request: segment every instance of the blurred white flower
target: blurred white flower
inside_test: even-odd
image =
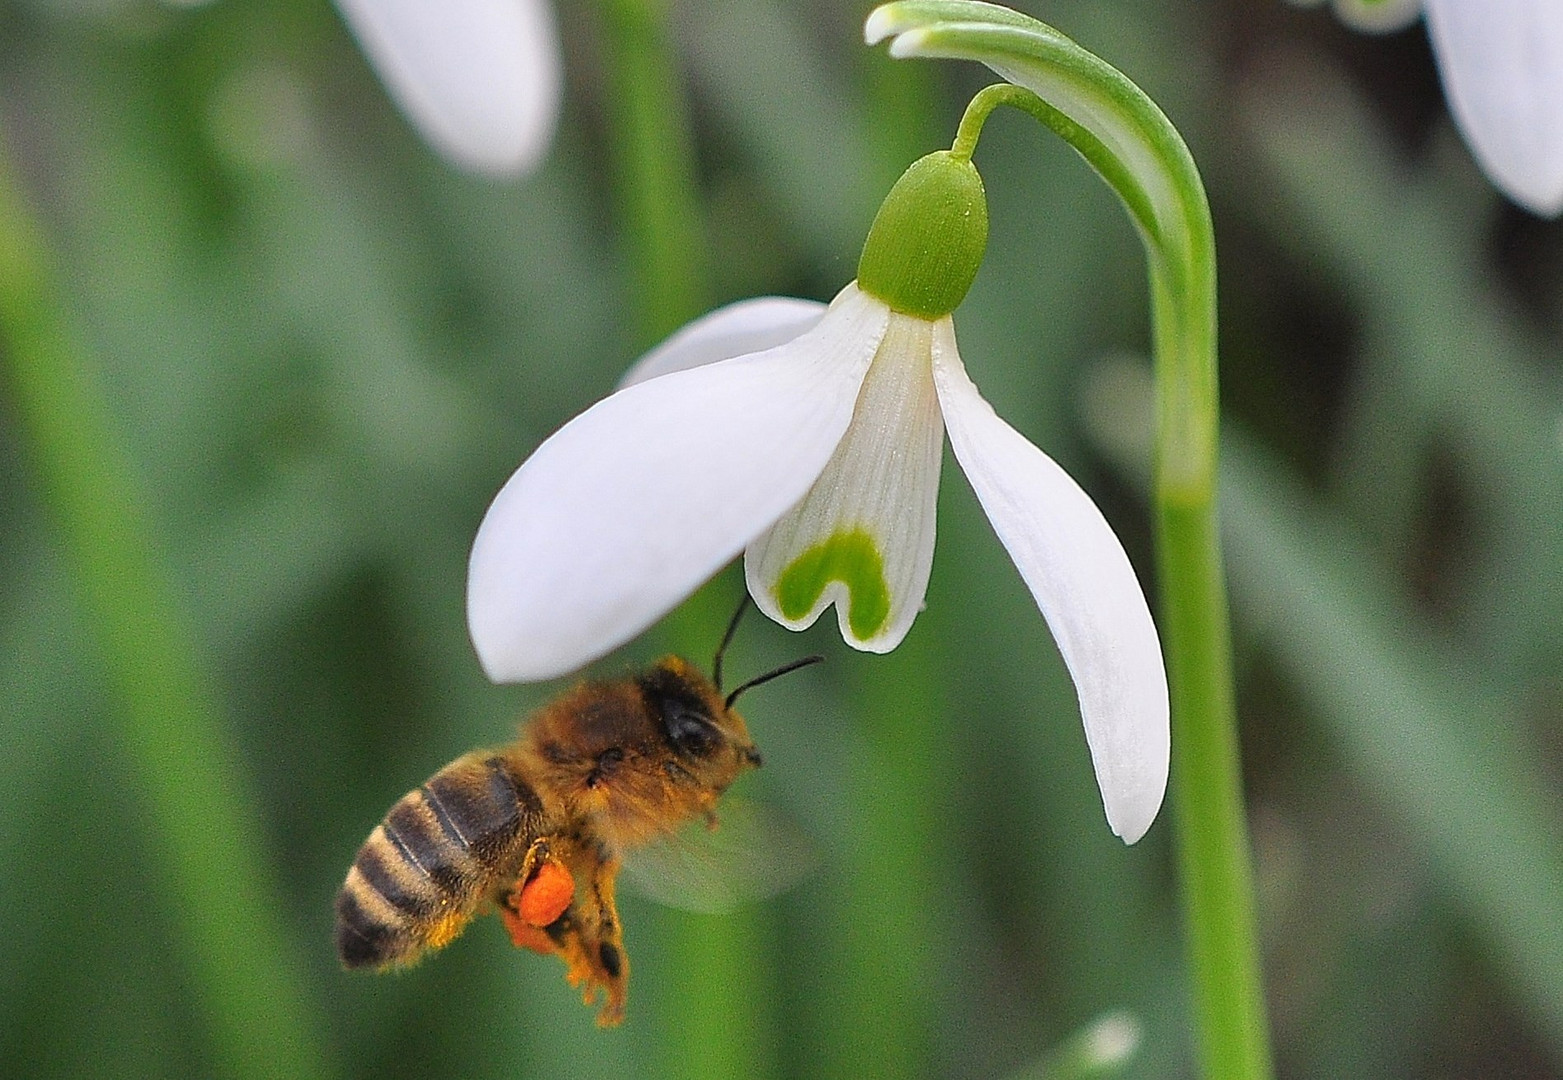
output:
[[[1538,214],[1553,217],[1563,210],[1563,0],[1387,0],[1335,0],[1335,8],[1342,20],[1363,30],[1388,31],[1408,25],[1423,8],[1447,100],[1458,126],[1482,168],[1497,187],[1517,203]]]
[[[477,533],[469,565],[467,619],[484,670],[497,682],[549,678],[572,670],[639,634],[742,551],[749,591],[765,613],[794,630],[808,626],[832,603],[845,641],[860,649],[887,653],[903,640],[924,600],[934,549],[937,492],[946,426],[959,464],[1046,619],[1074,681],[1109,824],[1128,843],[1144,835],[1161,805],[1169,766],[1168,691],[1159,640],[1136,575],[1119,541],[1091,499],[1058,465],[995,414],[968,377],[958,353],[951,315],[980,263],[981,245],[956,236],[932,258],[956,251],[956,273],[900,277],[907,245],[875,245],[887,217],[882,208],[855,281],[829,305],[767,297],[732,305],[691,323],[630,370],[621,389],[575,418],[543,443],[500,490]],[[976,216],[957,205],[949,218],[968,226]]]
[[[336,0],[339,10],[395,102],[432,147],[460,168],[500,178],[528,173],[540,163],[551,142],[559,113],[562,75],[557,35],[550,0]],[[196,7],[206,0],[166,0],[173,6]]]
[[[559,109],[561,70],[557,34],[549,0],[337,0],[337,6],[395,101],[432,146],[458,166],[488,175],[507,176],[528,172],[540,162],[551,141]]]
[[[1555,217],[1563,208],[1563,3],[1558,0],[1426,0],[1426,18],[1448,100],[1461,130],[1487,175],[1513,200],[1538,214]]]

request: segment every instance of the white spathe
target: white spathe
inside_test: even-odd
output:
[[[551,141],[560,107],[561,73],[558,38],[550,2],[540,0],[337,0],[338,8],[395,101],[429,143],[452,162],[471,171],[496,176],[514,176],[531,170],[541,161]]]
[[[1051,459],[998,417],[969,380],[959,358],[950,317],[930,321],[894,312],[852,284],[830,306],[773,298],[741,302],[694,321],[632,368],[625,387],[581,414],[540,446],[497,495],[475,539],[468,580],[468,624],[485,671],[498,682],[562,675],[606,653],[646,628],[747,547],[745,577],[759,607],[787,626],[806,627],[834,602],[845,640],[859,648],[885,652],[903,639],[924,599],[934,548],[935,507],[944,429],[985,511],[1047,621],[1073,679],[1109,825],[1129,844],[1148,830],[1165,795],[1169,754],[1168,692],[1159,641],[1142,591],[1124,550],[1091,499]],[[845,563],[829,563],[801,593],[782,588],[782,577],[845,536],[853,540]]]
[[[1491,180],[1519,204],[1544,217],[1563,212],[1563,0],[1425,0],[1425,13],[1446,95],[1463,135]]]

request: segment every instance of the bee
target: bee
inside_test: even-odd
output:
[[[384,970],[407,965],[452,941],[476,915],[496,909],[515,946],[560,957],[588,1006],[602,998],[598,1024],[614,1026],[624,1018],[629,970],[615,898],[615,882],[625,855],[669,844],[691,822],[717,828],[716,802],[737,777],[763,762],[734,704],[740,693],[823,658],[807,656],[745,683],[723,697],[721,661],[745,608],[741,605],[728,626],[708,676],[674,655],[629,678],[579,684],[525,721],[518,741],[500,749],[470,752],[444,767],[396,803],[358,851],[336,901],[335,945],[344,967]]]

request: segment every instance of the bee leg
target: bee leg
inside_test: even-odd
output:
[[[629,969],[615,897],[616,861],[606,858],[600,850],[566,845],[560,852],[536,851],[536,844],[522,865],[526,872],[502,898],[498,909],[514,945],[557,956],[567,965],[567,982],[581,990],[584,1003],[590,1006],[602,1002],[597,1019],[600,1026],[615,1026],[624,1020]]]
[[[602,1001],[597,1019],[599,1026],[617,1026],[625,1017],[629,963],[622,944],[622,935],[614,894],[614,880],[619,864],[597,857],[589,863],[590,884],[578,890],[570,912],[547,931],[558,944],[558,953],[568,966],[567,978],[572,985],[581,989],[584,1003],[590,1006]]]
[[[517,891],[529,879],[539,863],[548,859],[551,854],[550,844],[546,838],[541,837],[533,841],[525,854],[517,876],[516,887]]]
[[[615,884],[618,864],[615,860],[602,863],[592,887],[596,919],[589,945],[595,980],[605,992],[606,1000],[598,1016],[599,1026],[615,1026],[624,1019],[629,975],[629,960],[622,941],[622,928],[616,907]]]
[[[571,906],[576,892],[574,877],[564,863],[551,859],[538,864],[530,878],[525,880],[518,892],[512,892],[515,911],[523,921],[537,928],[547,927],[561,917]]]
[[[559,951],[559,944],[544,929],[560,921],[570,907],[575,893],[574,879],[567,866],[551,854],[546,841],[538,839],[527,852],[515,886],[504,895],[500,908],[501,917],[514,945],[544,954]]]

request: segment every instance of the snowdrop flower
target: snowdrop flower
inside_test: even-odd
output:
[[[985,248],[988,221],[981,180],[969,160],[941,151],[918,161],[894,187],[871,227],[856,280],[828,306],[771,298],[734,304],[687,326],[630,371],[624,387],[575,418],[543,443],[501,489],[478,532],[469,565],[468,618],[474,643],[487,674],[497,681],[542,679],[566,673],[640,633],[742,551],[748,586],[759,607],[785,626],[801,630],[833,603],[845,641],[862,650],[888,652],[905,637],[922,603],[932,563],[943,434],[1050,626],[1074,682],[1110,826],[1129,843],[1144,835],[1162,802],[1168,767],[1168,692],[1158,637],[1137,579],[1121,545],[1092,501],[1053,461],[997,416],[966,375],[950,318],[975,276]]]
[[[1538,214],[1555,217],[1563,208],[1563,6],[1555,0],[1426,0],[1426,17],[1445,90],[1456,119],[1476,157],[1495,184],[1518,203]]]
[[[337,6],[395,101],[432,146],[459,167],[494,176],[518,175],[536,167],[550,144],[559,108],[561,74],[557,36],[549,0],[337,0]]]
[[[549,147],[557,120],[561,93],[561,67],[556,29],[549,0],[336,0],[339,10],[394,100],[432,147],[461,169],[497,177],[519,176],[536,168]],[[167,0],[173,5],[195,7],[205,0]]]
[[[1335,8],[1343,20],[1364,30],[1397,30],[1414,20],[1420,6],[1424,11],[1442,82],[1454,118],[1478,161],[1493,183],[1514,201],[1539,215],[1556,216],[1563,208],[1563,4],[1555,0],[1421,0],[1336,0]]]

